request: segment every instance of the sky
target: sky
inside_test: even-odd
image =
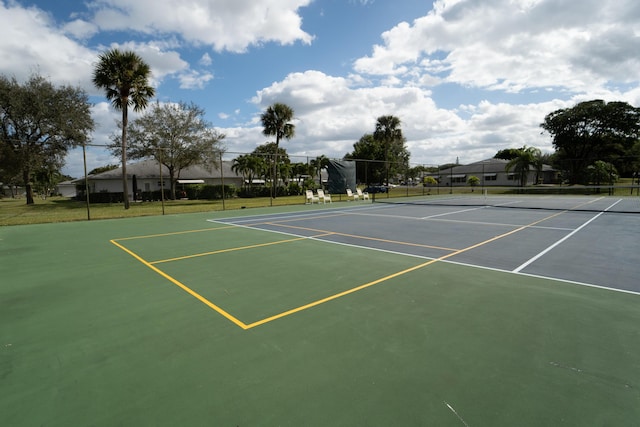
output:
[[[640,107],[640,2],[636,0],[125,0],[0,0],[0,74],[23,81],[36,72],[57,85],[81,86],[89,96],[96,127],[92,135],[92,145],[108,144],[111,135],[118,133],[117,122],[121,114],[110,106],[102,91],[92,86],[91,77],[100,53],[112,48],[134,51],[150,64],[157,102],[191,102],[205,110],[205,119],[217,130],[226,135],[224,142],[229,159],[274,139],[263,135],[259,115],[277,101],[293,108],[296,136],[281,143],[295,163],[321,155],[341,159],[363,135],[374,132],[377,117],[391,114],[399,118],[413,165],[435,165],[453,162],[468,163],[492,157],[501,149],[531,146],[553,153],[552,138],[539,127],[548,113],[588,100],[623,101]],[[105,148],[87,148],[87,170],[119,162]],[[63,172],[74,177],[84,176],[82,150],[70,151]]]

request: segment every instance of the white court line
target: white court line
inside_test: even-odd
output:
[[[373,213],[352,212],[344,212],[349,215],[368,216],[398,219],[406,219],[414,221],[426,221],[447,222],[465,224],[486,225],[491,226],[513,228],[513,227],[517,228],[527,225],[525,224],[514,224],[510,223],[478,221],[460,220],[441,218],[434,218],[436,217],[449,214],[462,212],[464,211],[459,211],[435,215],[428,217],[419,217],[381,214]],[[561,227],[553,227],[536,225],[528,228],[568,231],[574,230],[573,228]]]
[[[508,274],[514,274],[531,277],[539,279],[561,282],[573,285],[581,286],[640,296],[640,292],[592,284],[584,282],[533,274],[519,272],[473,264],[450,260],[440,260],[440,262],[447,264],[451,264]],[[235,225],[239,227],[253,230],[262,231],[294,237],[307,237],[305,239],[326,243],[385,253],[420,259],[433,260],[437,258],[403,252],[389,250],[362,245],[339,242],[334,241],[323,238],[304,235],[276,230],[266,229],[243,225],[221,222],[227,225]],[[216,220],[206,220],[212,222],[219,222]]]
[[[575,230],[553,244],[524,263],[512,271],[515,273],[519,273],[520,271],[528,266],[568,239],[592,222],[603,214],[621,201],[620,199],[608,207],[602,212],[599,213],[577,228]]]
[[[302,218],[310,216],[334,215],[337,213],[349,213],[355,210],[372,209],[372,207],[363,206],[361,207],[333,208],[313,211],[310,212],[306,211],[298,211],[283,213],[278,213],[260,214],[238,217],[230,217],[215,219],[207,219],[206,222],[217,222],[230,225],[238,224],[257,221],[270,221],[300,217]]]
[[[483,207],[478,207],[467,209],[450,212],[432,215],[420,218],[424,220],[438,217],[443,216],[466,212],[473,211],[486,208],[486,206],[481,206]]]
[[[307,240],[311,240],[319,242],[356,248],[366,250],[386,253],[414,258],[430,260],[434,260],[436,258],[403,252],[382,249],[369,246],[333,241],[319,236],[307,236],[300,234],[265,228],[256,227],[251,225],[245,225],[221,222],[222,224],[229,225],[233,225],[242,228],[256,231],[260,231],[295,237],[299,237]],[[321,236],[328,237],[334,233],[328,232]],[[218,222],[215,220],[206,220],[212,222]],[[272,224],[276,226],[278,224]]]

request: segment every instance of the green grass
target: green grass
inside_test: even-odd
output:
[[[163,205],[161,201],[151,202],[131,203],[130,209],[125,210],[122,204],[90,204],[88,213],[86,203],[59,197],[54,197],[45,200],[37,199],[34,205],[26,205],[26,200],[22,198],[15,199],[7,198],[0,199],[0,226],[79,221],[86,221],[89,215],[91,220],[163,215]],[[221,200],[168,200],[164,202],[164,214],[176,214],[215,211],[274,206],[296,205],[305,204],[304,196],[288,196],[272,199],[268,198],[234,199],[225,200],[224,207]],[[339,202],[339,196],[335,198]]]

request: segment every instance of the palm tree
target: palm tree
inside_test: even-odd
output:
[[[277,172],[277,160],[279,144],[282,138],[289,139],[293,137],[295,133],[295,125],[289,122],[293,119],[294,113],[293,109],[285,104],[280,103],[276,103],[271,106],[261,115],[261,119],[264,129],[263,134],[267,136],[276,136],[274,161],[273,166],[273,176],[274,178],[272,191],[274,198],[276,194],[275,189],[278,181]]]
[[[391,115],[382,116],[377,119],[375,130],[373,135],[374,139],[382,143],[384,148],[384,158],[386,173],[385,171],[386,179],[386,184],[389,184],[389,171],[390,167],[389,162],[389,152],[392,144],[405,141],[400,128],[400,119]]]
[[[261,175],[264,168],[264,162],[261,157],[249,154],[241,155],[233,160],[232,169],[234,172],[239,173],[243,176],[243,187],[246,189],[251,189],[254,184],[254,178]]]
[[[329,160],[325,155],[321,155],[311,160],[311,164],[316,171],[317,171],[318,177],[318,181],[320,188],[324,188],[322,181],[321,172],[322,169],[327,167],[329,164]]]
[[[536,170],[537,174],[541,169],[541,151],[534,147],[527,147],[525,146],[518,150],[518,155],[508,162],[504,169],[508,173],[512,168],[517,175],[518,175],[521,187],[526,186],[528,175],[532,167]]]
[[[142,111],[147,107],[149,99],[156,95],[153,87],[149,86],[148,81],[151,73],[150,68],[138,55],[130,51],[123,52],[117,49],[112,49],[99,56],[99,61],[94,70],[93,77],[93,83],[97,88],[105,90],[106,98],[111,101],[113,107],[122,111],[122,171],[124,208],[129,210],[129,203],[126,167],[128,112],[128,107],[132,105],[135,112]]]
[[[241,155],[234,159],[231,168],[235,173],[240,173],[243,178],[243,187],[246,188],[249,182],[247,177],[250,173],[249,160],[249,155]]]

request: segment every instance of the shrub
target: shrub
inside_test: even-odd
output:
[[[226,185],[203,185],[198,195],[199,200],[200,199],[215,200],[223,198],[223,193],[225,198],[232,198],[236,196],[237,192],[236,188],[234,186]]]
[[[295,183],[291,182],[293,183],[289,183],[288,188],[288,195],[301,195],[302,193],[302,188],[297,184],[299,183]]]

